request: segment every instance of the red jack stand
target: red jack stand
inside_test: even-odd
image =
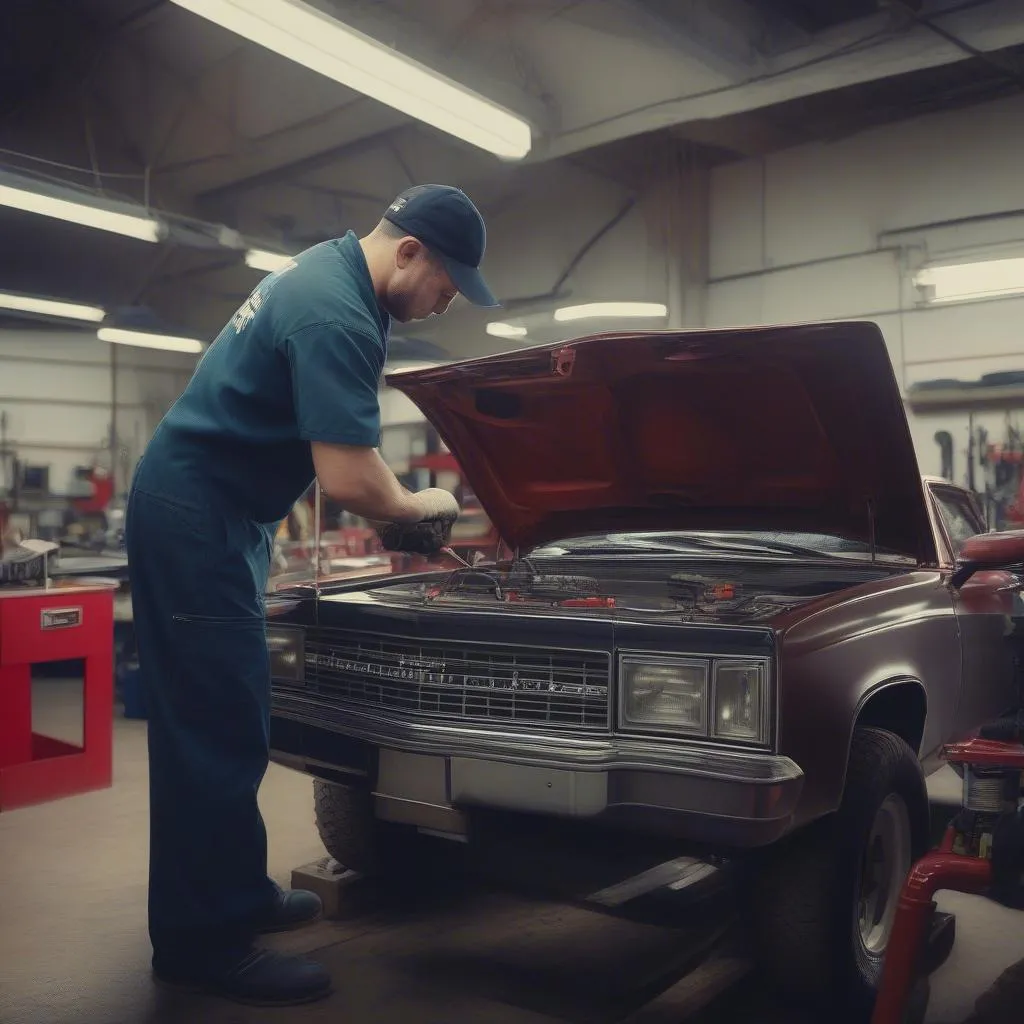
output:
[[[982,731],[982,737],[947,747],[942,754],[947,762],[963,766],[963,808],[948,828],[939,848],[923,857],[912,869],[901,894],[886,957],[871,1024],[908,1024],[912,992],[919,979],[922,954],[929,923],[936,907],[933,896],[940,889],[986,896],[993,883],[991,856],[992,828],[1002,814],[1017,811],[1024,768],[1024,747],[1020,743],[1020,724],[1014,720],[1013,724],[999,723]],[[1014,742],[983,738],[987,735],[1013,735]]]

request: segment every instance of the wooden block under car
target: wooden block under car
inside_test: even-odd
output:
[[[350,917],[369,909],[373,903],[373,887],[365,876],[346,868],[331,857],[325,857],[317,861],[294,869],[291,878],[291,887],[315,892],[323,902],[324,918],[337,919]]]

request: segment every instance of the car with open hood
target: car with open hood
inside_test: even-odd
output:
[[[1021,582],[1012,566],[994,564],[958,577],[963,545],[987,528],[972,492],[920,474],[901,397],[882,334],[873,323],[850,323],[601,335],[392,375],[387,382],[410,398],[439,432],[501,539],[507,556],[464,566],[441,559],[416,571],[280,591],[268,603],[273,686],[272,758],[314,775],[318,824],[327,849],[340,862],[361,872],[401,867],[413,831],[474,842],[486,822],[511,822],[511,837],[536,826],[586,831],[593,852],[650,844],[677,857],[677,890],[739,864],[760,961],[776,981],[800,996],[844,992],[849,1005],[870,1006],[903,877],[930,841],[926,779],[944,745],[1019,704],[1013,648]]]

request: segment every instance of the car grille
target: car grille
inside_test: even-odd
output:
[[[554,650],[442,641],[419,641],[356,636],[334,631],[317,631],[307,638],[305,654],[307,680],[321,693],[356,705],[464,721],[601,729],[609,727],[609,657],[601,652]]]

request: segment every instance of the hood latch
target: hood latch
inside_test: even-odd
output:
[[[551,368],[553,373],[559,376],[566,377],[570,376],[572,371],[576,355],[575,349],[567,347],[556,351],[552,353],[552,361]]]

